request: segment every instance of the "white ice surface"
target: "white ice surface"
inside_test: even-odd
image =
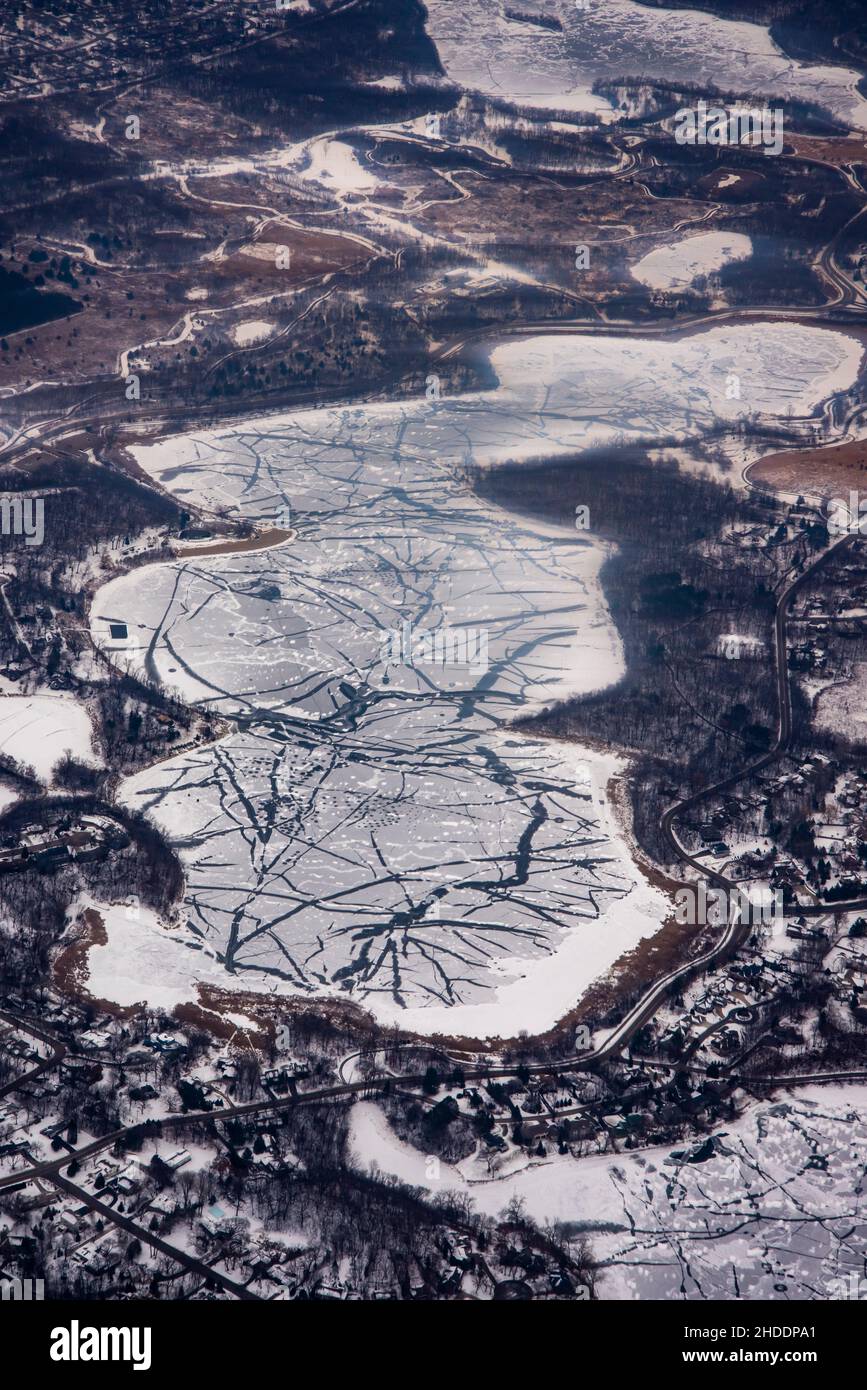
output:
[[[455,467],[468,456],[483,464],[583,448],[618,436],[653,437],[680,427],[685,437],[742,412],[808,411],[855,376],[862,349],[842,333],[767,323],[700,333],[673,343],[627,338],[551,337],[506,343],[492,354],[500,389],[453,399],[326,409],[252,422],[237,431],[176,438],[136,452],[140,463],[174,493],[265,521],[290,506],[297,535],[290,545],[258,554],[193,559],[138,570],[103,587],[91,607],[94,636],[105,644],[110,619],[130,623],[122,656],[193,698],[242,720],[242,732],[210,749],[169,761],[127,782],[125,798],[151,810],[183,852],[188,872],[186,939],[221,955],[238,986],[349,997],[379,1015],[417,1028],[492,1035],[548,1026],[666,914],[662,896],[637,882],[579,750],[507,731],[508,720],[559,695],[598,690],[620,677],[623,656],[597,578],[604,549],[587,534],[524,521],[481,502],[457,480]],[[420,631],[467,627],[488,633],[487,671],[383,665],[381,637],[405,622]],[[744,385],[740,402],[725,398],[726,373],[737,369]]]
[[[652,8],[627,0],[588,0],[587,9],[578,9],[572,0],[548,0],[548,12],[561,18],[563,32],[505,19],[502,5],[491,0],[427,0],[428,29],[449,79],[463,88],[510,102],[552,109],[598,111],[610,120],[614,115],[608,102],[590,91],[595,79],[655,79],[754,97],[758,103],[765,98],[799,99],[820,104],[854,129],[867,130],[867,101],[856,91],[860,74],[843,66],[801,63],[784,54],[761,25],[723,19],[704,11]]]
[[[435,1193],[456,1190],[469,1194],[479,1212],[497,1216],[514,1196],[524,1200],[528,1214],[541,1224],[551,1220],[587,1237],[601,1268],[601,1299],[710,1299],[772,1302],[840,1298],[852,1270],[863,1272],[864,1237],[867,1232],[863,1156],[867,1139],[867,1125],[861,1104],[863,1087],[829,1085],[780,1090],[774,1099],[750,1105],[739,1119],[715,1130],[714,1153],[700,1163],[686,1160],[700,1148],[700,1136],[677,1145],[575,1159],[553,1152],[503,1176],[485,1180],[478,1159],[441,1167],[439,1179],[431,1179],[426,1156],[397,1138],[379,1107],[367,1101],[353,1105],[349,1141],[359,1167],[397,1175],[403,1182]]]
[[[705,276],[735,261],[746,259],[752,254],[752,242],[749,236],[737,233],[702,233],[677,240],[652,251],[635,264],[630,271],[633,277],[653,289],[685,288],[699,276]]]

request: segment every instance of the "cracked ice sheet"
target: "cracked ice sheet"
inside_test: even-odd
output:
[[[866,1229],[864,1156],[867,1133],[861,1086],[800,1087],[776,1101],[754,1104],[735,1122],[716,1131],[713,1155],[704,1162],[688,1163],[658,1149],[608,1162],[604,1180],[621,1195],[628,1232],[590,1237],[610,1269],[605,1297],[773,1300],[821,1300],[846,1296],[839,1285],[855,1271],[864,1282]],[[682,1152],[695,1152],[700,1142],[684,1144]]]
[[[137,452],[141,463],[175,491],[264,520],[291,506],[296,539],[268,552],[140,568],[102,588],[92,609],[94,635],[105,643],[109,619],[130,624],[123,656],[243,724],[243,730],[214,749],[168,762],[129,781],[127,798],[150,809],[186,853],[190,942],[222,960],[237,986],[347,995],[380,1015],[416,1028],[493,1034],[549,1026],[604,970],[660,922],[666,906],[653,889],[636,886],[632,866],[605,820],[604,798],[573,750],[504,733],[506,720],[557,693],[598,690],[623,672],[620,647],[596,580],[602,548],[571,531],[522,522],[480,502],[455,480],[454,466],[469,453],[481,460],[561,449],[595,436],[587,398],[606,431],[621,430],[626,407],[641,431],[669,430],[672,399],[659,402],[658,343],[535,340],[496,350],[501,390],[470,399],[308,411],[221,434],[186,436]],[[383,666],[380,637],[404,621],[423,631],[462,624],[488,631],[488,673]],[[789,342],[788,399],[818,401],[836,372],[854,371],[849,338],[801,329]],[[718,358],[752,362],[751,394],[768,404],[776,394],[775,327],[716,334]],[[677,344],[678,372],[692,374],[695,418],[711,415],[709,352]]]
[[[867,1127],[863,1112],[863,1086],[803,1086],[773,1101],[752,1104],[737,1120],[716,1130],[713,1155],[702,1162],[687,1162],[704,1141],[687,1139],[681,1148],[662,1147],[579,1159],[554,1154],[492,1180],[484,1180],[483,1165],[468,1159],[456,1167],[445,1164],[435,1184],[425,1172],[425,1156],[397,1138],[378,1106],[362,1102],[352,1107],[349,1142],[359,1168],[376,1167],[416,1186],[468,1192],[479,1212],[496,1216],[514,1196],[524,1200],[529,1215],[539,1223],[565,1223],[586,1232],[600,1266],[599,1297],[611,1300],[822,1300],[847,1296],[853,1271],[861,1277],[860,1293],[863,1297],[867,1222],[865,1195]]]
[[[858,93],[859,73],[843,66],[801,63],[782,53],[764,26],[678,9],[649,8],[629,0],[590,0],[582,10],[571,0],[543,0],[538,9],[561,19],[562,31],[506,19],[497,0],[426,0],[428,29],[448,78],[457,85],[504,101],[552,109],[598,112],[603,119],[616,119],[609,102],[591,90],[596,80],[640,79],[649,83],[654,79],[745,96],[804,100],[819,103],[843,122],[867,130],[867,102]]]

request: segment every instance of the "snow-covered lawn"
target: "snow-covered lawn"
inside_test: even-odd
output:
[[[345,142],[325,136],[312,141],[308,148],[309,162],[301,174],[302,178],[320,183],[340,193],[369,191],[377,187],[379,180],[374,172],[362,164],[353,148]]]
[[[67,751],[82,761],[95,763],[92,745],[92,727],[86,710],[73,696],[62,693],[28,695],[0,695],[0,751],[14,758],[18,763],[32,766],[40,779],[49,780],[54,767]]]

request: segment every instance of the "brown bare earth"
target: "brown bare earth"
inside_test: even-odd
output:
[[[273,1026],[265,1031],[240,1028],[235,1022],[219,1013],[192,1003],[177,1005],[173,1011],[174,1015],[181,1024],[194,1027],[206,1032],[219,1039],[232,1042],[239,1047],[249,1049],[264,1050],[273,1039]],[[200,995],[205,992],[200,987]]]
[[[802,134],[786,134],[786,148],[806,157],[824,160],[837,166],[847,164],[863,162],[867,156],[867,148],[864,141],[857,138],[843,137],[815,137]]]
[[[53,969],[54,983],[59,992],[66,997],[91,1003],[101,1011],[118,1018],[131,1018],[144,1007],[144,1003],[123,1007],[107,1000],[95,998],[88,989],[89,975],[88,956],[92,946],[106,945],[108,940],[103,918],[95,909],[88,908],[81,913],[74,926],[75,938],[61,950],[55,959]]]
[[[278,528],[271,528],[247,538],[223,541],[210,545],[197,546],[193,545],[183,546],[175,549],[174,553],[177,558],[186,558],[254,552],[275,547],[292,538],[295,533],[291,530],[282,530]]]
[[[256,273],[261,275],[263,265],[272,271],[282,285],[354,266],[369,259],[373,253],[359,241],[336,233],[320,231],[309,231],[274,220],[264,225],[259,231],[255,241],[242,248],[238,255],[244,261],[248,275],[254,263]],[[254,254],[252,247],[261,252],[272,246],[286,247],[291,252],[291,265],[285,270],[277,269],[273,262],[274,258],[266,259]]]
[[[754,485],[765,486],[780,492],[829,497],[852,488],[862,488],[867,480],[867,440],[858,440],[845,444],[812,450],[786,451],[769,455],[745,470],[749,480]]]

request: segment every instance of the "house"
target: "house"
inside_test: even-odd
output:
[[[223,1209],[217,1203],[211,1203],[204,1211],[200,1220],[201,1225],[209,1235],[217,1237],[224,1229],[228,1218]]]
[[[25,1141],[19,1141],[0,1144],[0,1158],[4,1158],[28,1154],[30,1145]]]
[[[263,1072],[261,1077],[263,1086],[272,1090],[286,1090],[290,1082],[290,1077],[287,1069],[284,1067],[267,1070]]]
[[[61,1075],[66,1081],[81,1084],[90,1084],[100,1080],[104,1070],[99,1063],[85,1059],[64,1059],[60,1067]]]
[[[86,1266],[88,1272],[95,1276],[101,1275],[109,1272],[117,1266],[122,1260],[122,1254],[116,1247],[110,1245],[102,1247],[95,1252],[93,1257]]]
[[[720,1030],[711,1044],[712,1049],[721,1054],[727,1055],[738,1050],[741,1040],[738,1031],[733,1027],[727,1027]]]
[[[88,843],[70,850],[71,856],[75,862],[89,862],[106,859],[107,855],[107,845],[96,843]]]
[[[168,1189],[160,1193],[148,1206],[147,1211],[162,1218],[174,1215],[180,1208],[180,1203],[177,1197]]]
[[[629,1133],[640,1133],[652,1126],[652,1116],[647,1112],[632,1111],[624,1116],[626,1128]]]
[[[46,1137],[52,1140],[67,1129],[69,1125],[69,1121],[65,1119],[53,1122],[41,1129],[40,1133]]]
[[[473,1253],[466,1239],[449,1234],[445,1237],[444,1244],[445,1253],[451,1264],[458,1266],[462,1270],[471,1269],[473,1262]]]
[[[598,1127],[596,1122],[591,1116],[576,1116],[563,1119],[562,1126],[566,1142],[574,1142],[592,1138],[597,1133]]]
[[[520,1142],[524,1144],[532,1144],[549,1135],[550,1122],[546,1119],[538,1119],[534,1120],[523,1120],[520,1125],[518,1131]]]
[[[164,1056],[175,1057],[181,1056],[186,1050],[186,1043],[178,1038],[168,1034],[149,1035],[143,1039],[143,1045]]]
[[[130,1100],[140,1103],[143,1103],[157,1098],[159,1093],[153,1086],[149,1084],[130,1088],[128,1093]]]
[[[34,851],[31,859],[40,870],[48,871],[69,860],[70,856],[69,847],[65,844],[44,846]]]

